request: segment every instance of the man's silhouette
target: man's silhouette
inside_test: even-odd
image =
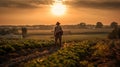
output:
[[[55,46],[57,44],[58,38],[59,40],[59,44],[61,47],[62,43],[62,38],[63,32],[62,27],[61,27],[59,22],[57,22],[55,27],[54,30],[55,42]]]

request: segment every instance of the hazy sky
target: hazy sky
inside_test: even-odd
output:
[[[104,24],[109,24],[113,21],[115,21],[119,23],[120,25],[120,0],[64,0],[63,3],[65,6],[66,4],[66,11],[63,15],[59,16],[54,15],[51,11],[51,5],[53,4],[54,0],[0,0],[0,25],[18,25],[28,25],[45,24],[55,24],[57,20],[61,22],[61,24],[77,24],[81,22],[84,22],[88,24],[97,24],[95,23],[99,21],[102,22]]]

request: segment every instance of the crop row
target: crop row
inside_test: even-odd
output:
[[[34,40],[0,40],[0,55],[2,55],[13,52],[20,51],[24,49],[31,49],[40,48],[47,47],[54,46],[54,41],[48,41]]]
[[[120,41],[104,40],[86,40],[84,41],[78,42],[68,43],[66,44],[70,46],[68,46],[59,50],[53,54],[47,57],[48,58],[37,59],[25,64],[25,66],[32,67],[91,67],[100,66],[102,64],[108,63],[110,61],[112,61],[113,63],[112,59],[113,61],[113,58],[116,62],[111,65],[116,65],[118,62],[119,61],[114,59],[117,59],[115,58],[115,54],[114,53],[116,52],[113,52],[112,48],[114,48],[114,46],[120,44]],[[109,65],[111,64],[107,64]]]

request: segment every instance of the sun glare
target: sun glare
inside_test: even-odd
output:
[[[66,6],[62,4],[62,1],[55,1],[55,2],[51,7],[51,12],[55,15],[59,16],[64,14],[66,10]]]

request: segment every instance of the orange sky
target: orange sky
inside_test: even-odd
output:
[[[45,25],[50,24],[54,24],[58,21],[60,21],[62,25],[67,24],[77,24],[81,22],[85,22],[87,24],[96,24],[97,21],[99,21],[106,25],[108,25],[113,21],[115,21],[119,23],[120,25],[120,15],[119,17],[120,10],[114,9],[100,9],[85,7],[76,8],[68,5],[66,5],[67,7],[67,9],[64,15],[59,16],[55,16],[55,15],[51,13],[51,7],[48,5],[43,5],[42,7],[34,8],[13,8],[15,7],[8,8],[0,7],[0,25],[30,25],[45,24]]]

